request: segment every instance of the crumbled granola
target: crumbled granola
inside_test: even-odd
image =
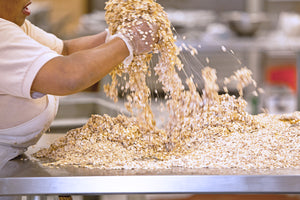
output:
[[[167,94],[166,105],[169,117],[164,127],[160,129],[155,126],[154,115],[151,110],[150,91],[146,83],[146,77],[149,73],[150,61],[153,54],[146,54],[135,56],[133,62],[127,67],[121,64],[111,72],[112,82],[104,87],[107,94],[117,102],[118,96],[118,77],[127,74],[126,83],[122,90],[129,91],[126,106],[129,111],[135,109],[139,110],[136,116],[127,117],[122,114],[116,117],[93,115],[83,127],[69,131],[66,135],[54,143],[48,148],[42,149],[33,155],[38,158],[46,158],[48,166],[60,166],[73,165],[81,167],[108,169],[154,169],[178,167],[195,168],[241,168],[245,169],[258,168],[295,168],[299,166],[300,160],[300,128],[298,124],[300,120],[300,113],[297,112],[289,115],[271,115],[267,114],[253,115],[246,112],[246,102],[243,98],[243,88],[251,84],[256,87],[256,83],[252,78],[251,70],[244,68],[236,71],[234,75],[225,80],[225,85],[232,81],[236,81],[240,97],[231,96],[227,93],[218,95],[217,75],[214,69],[207,67],[202,69],[202,76],[205,83],[202,95],[198,92],[192,77],[187,78],[186,83],[189,90],[185,89],[176,71],[184,68],[178,56],[180,48],[175,45],[175,41],[167,15],[161,6],[153,0],[109,0],[106,5],[106,20],[112,35],[130,22],[135,23],[137,19],[143,19],[151,23],[156,23],[160,28],[158,32],[160,41],[153,49],[153,53],[158,53],[160,59],[154,69],[163,86],[163,90]],[[191,50],[192,55],[198,54],[197,50],[190,46],[181,46]],[[222,46],[222,51],[227,51],[226,47]],[[258,88],[259,93],[264,92]]]

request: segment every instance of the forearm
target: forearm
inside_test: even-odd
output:
[[[109,73],[112,69],[123,61],[129,54],[126,44],[120,38],[116,38],[111,41],[96,48],[77,52],[67,56],[62,56],[54,58],[44,65],[37,75],[33,83],[32,88],[33,91],[40,92],[46,94],[50,94],[62,96],[72,94],[83,90],[100,80]]]
[[[98,34],[89,36],[86,36],[74,39],[64,41],[63,55],[69,55],[76,52],[80,51],[94,48],[99,46],[105,43],[106,33],[107,35],[106,31],[105,31]]]

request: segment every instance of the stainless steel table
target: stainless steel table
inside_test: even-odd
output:
[[[156,194],[219,193],[300,193],[300,170],[290,169],[263,170],[247,171],[236,169],[190,169],[176,168],[168,170],[109,170],[89,169],[72,167],[56,168],[49,168],[29,159],[29,152],[20,157],[9,162],[0,172],[0,195],[85,195],[124,194]],[[41,143],[45,144],[45,141],[51,140],[57,136],[47,134],[42,137]],[[39,148],[38,145],[34,148]]]

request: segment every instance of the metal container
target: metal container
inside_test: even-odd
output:
[[[261,28],[262,24],[266,22],[267,18],[265,14],[261,13],[251,13],[234,11],[234,12],[225,13],[222,18],[227,22],[230,29],[239,36],[254,36],[259,29]]]

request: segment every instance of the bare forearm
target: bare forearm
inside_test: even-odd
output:
[[[77,52],[67,56],[56,57],[45,64],[37,75],[32,86],[32,90],[46,94],[61,95],[66,95],[75,93],[81,91],[97,82],[109,73],[112,69],[123,61],[129,54],[126,44],[119,38],[116,38],[111,41],[96,48]]]
[[[105,43],[106,33],[105,31],[98,34],[89,36],[86,36],[74,39],[64,41],[63,55],[69,55],[76,52],[80,51],[94,48],[99,46]]]

